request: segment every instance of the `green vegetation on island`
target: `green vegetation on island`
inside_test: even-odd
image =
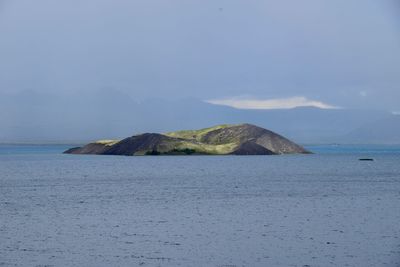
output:
[[[122,140],[100,140],[86,145],[82,147],[72,148],[64,152],[71,154],[93,154],[116,155],[125,155],[129,156],[138,155],[226,155],[230,154],[237,155],[274,155],[279,154],[310,153],[302,147],[283,137],[269,130],[250,124],[241,124],[231,125],[226,124],[198,130],[188,130],[165,133],[166,134],[150,133],[146,133],[126,138]]]

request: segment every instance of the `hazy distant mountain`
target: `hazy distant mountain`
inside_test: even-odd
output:
[[[292,140],[303,143],[319,143],[336,142],[339,136],[343,136],[356,129],[389,116],[388,112],[369,110],[362,110],[340,109],[330,110],[314,108],[300,108],[285,110],[241,110],[223,106],[214,105],[195,99],[185,99],[167,100],[154,98],[145,100],[137,100],[118,91],[108,90],[102,90],[91,93],[57,95],[41,94],[29,91],[11,95],[0,95],[0,142],[52,142],[85,143],[89,141],[108,138],[120,139],[125,136],[146,132],[167,132],[179,129],[205,128],[211,125],[225,124],[252,123],[272,130],[287,137]]]
[[[400,115],[392,115],[382,119],[378,120],[364,125],[352,131],[348,134],[342,137],[339,141],[343,143],[360,144],[400,144]]]

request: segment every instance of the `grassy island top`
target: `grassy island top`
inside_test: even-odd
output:
[[[146,133],[134,135],[121,140],[99,140],[81,147],[68,149],[65,153],[78,154],[94,154],[117,155],[125,155],[129,156],[138,155],[190,155],[194,154],[209,155],[269,155],[280,154],[309,153],[307,150],[280,135],[268,130],[255,125],[245,123],[243,124],[224,124],[197,130],[183,130],[161,134],[157,133]]]

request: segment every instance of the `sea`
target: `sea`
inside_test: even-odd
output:
[[[140,156],[136,157],[62,154],[71,145],[0,145],[0,266],[219,266],[223,267],[246,266],[297,266],[302,267],[325,266],[400,266],[400,146],[356,145],[310,145],[305,147],[315,153],[310,155],[250,156]],[[363,157],[373,161],[359,161]]]

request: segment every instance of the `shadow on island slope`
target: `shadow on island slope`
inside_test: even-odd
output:
[[[179,131],[162,134],[156,133],[147,133],[136,135],[120,140],[102,140],[90,143],[82,147],[71,148],[63,153],[69,154],[88,154],[111,155],[124,155],[128,156],[139,155],[241,155],[263,155],[294,154],[299,153],[306,154],[310,153],[306,149],[282,136],[266,129],[250,124],[240,124],[236,125],[220,125],[204,129]]]

